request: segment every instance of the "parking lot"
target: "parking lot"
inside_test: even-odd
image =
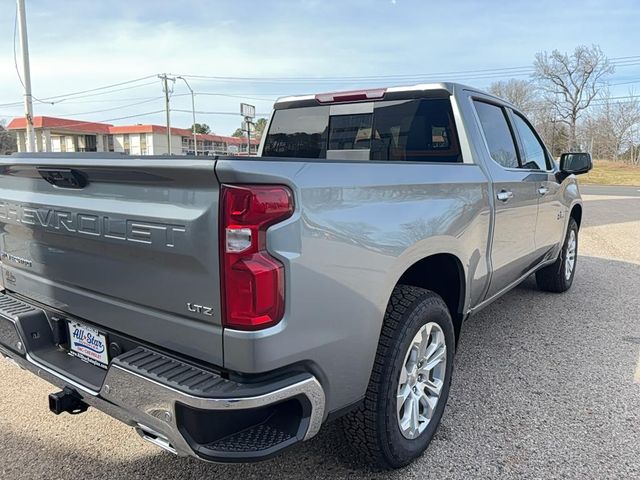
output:
[[[94,410],[77,417],[66,415],[55,417],[47,410],[47,394],[55,389],[43,381],[4,363],[0,363],[0,473],[1,479],[34,478],[182,478],[458,478],[517,477],[536,478],[640,478],[640,218],[640,193],[637,188],[585,187],[585,206],[577,274],[572,290],[562,295],[538,292],[532,278],[467,322],[459,347],[450,399],[441,427],[426,454],[414,464],[398,472],[373,472],[347,449],[336,425],[327,425],[317,437],[266,463],[243,465],[216,465],[175,457],[144,443],[132,430]]]

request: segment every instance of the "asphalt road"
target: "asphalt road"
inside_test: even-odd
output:
[[[594,185],[580,185],[580,190],[583,195],[594,195],[617,196],[629,196],[640,197],[640,186],[616,186]]]
[[[401,471],[388,473],[373,472],[353,455],[345,444],[335,423],[325,427],[317,437],[266,463],[243,465],[215,465],[174,457],[145,444],[133,431],[95,410],[76,417],[51,415],[47,410],[46,397],[54,389],[40,379],[5,364],[0,364],[0,479],[121,478],[188,479],[223,478],[403,478],[640,478],[640,215],[640,197],[627,191],[598,190],[606,196],[594,196],[592,187],[583,187],[585,207],[577,275],[572,290],[561,295],[538,292],[531,279],[468,321],[460,343],[450,400],[440,429],[425,456]]]

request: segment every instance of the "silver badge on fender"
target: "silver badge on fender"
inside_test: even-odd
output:
[[[213,308],[211,307],[199,305],[192,303],[188,302],[190,303],[187,303],[187,309],[191,312],[198,313],[209,316],[213,316]]]

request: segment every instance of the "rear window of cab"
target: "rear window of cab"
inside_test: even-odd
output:
[[[372,113],[362,113],[331,115],[331,107],[327,105],[275,110],[263,149],[263,156],[325,159],[329,151],[331,158],[339,158],[339,152],[358,150],[362,154],[357,158],[380,161],[441,162],[453,163],[462,161],[450,99],[410,99],[375,102]]]

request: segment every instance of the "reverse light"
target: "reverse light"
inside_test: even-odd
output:
[[[226,243],[225,248],[227,253],[240,253],[249,249],[252,245],[253,236],[251,228],[237,228],[226,227]]]
[[[269,227],[290,217],[294,210],[292,193],[286,186],[266,185],[222,185],[220,210],[221,232],[220,249],[222,290],[223,324],[227,327],[245,330],[256,330],[274,325],[282,319],[284,312],[284,267],[280,261],[269,254],[266,248],[266,232]]]

